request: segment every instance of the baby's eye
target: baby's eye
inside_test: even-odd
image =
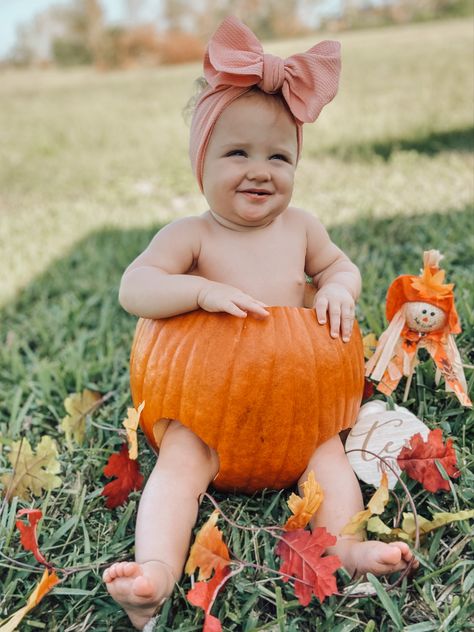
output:
[[[280,160],[285,162],[289,162],[289,160],[285,155],[281,154],[275,154],[270,157],[271,160]]]
[[[240,149],[236,149],[230,151],[225,154],[225,157],[238,156],[242,156],[246,157],[248,155],[247,154],[244,150]]]

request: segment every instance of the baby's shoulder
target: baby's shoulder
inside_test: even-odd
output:
[[[284,216],[287,222],[292,224],[294,226],[299,226],[303,229],[314,228],[322,225],[320,221],[316,215],[298,207],[289,207],[285,212]]]

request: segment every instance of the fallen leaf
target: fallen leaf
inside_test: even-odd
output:
[[[106,503],[106,507],[112,509],[125,503],[131,491],[141,489],[143,482],[143,478],[139,468],[138,462],[130,459],[128,455],[128,445],[124,443],[119,452],[111,455],[106,465],[103,469],[103,472],[106,477],[118,477],[106,485],[100,494],[107,498]]]
[[[474,510],[465,510],[457,512],[438,512],[434,513],[432,519],[430,520],[418,516],[420,530],[420,534],[424,534],[453,522],[474,518]],[[414,539],[416,529],[414,517],[412,513],[403,513],[402,529],[409,535],[410,538]]]
[[[279,571],[295,578],[295,594],[300,604],[304,606],[308,605],[313,593],[322,603],[327,596],[337,592],[337,586],[334,574],[337,569],[341,567],[341,560],[336,556],[322,556],[327,547],[336,543],[336,537],[329,533],[323,528],[315,528],[312,532],[302,529],[287,532],[283,535],[276,548],[276,554],[282,558],[283,562]],[[289,577],[282,577],[283,581],[288,581]]]
[[[73,450],[72,438],[79,444],[82,444],[85,436],[86,422],[86,417],[93,411],[101,397],[100,393],[86,389],[81,393],[74,393],[68,396],[64,401],[64,405],[65,409],[68,414],[63,418],[60,424],[61,429],[66,433],[66,441],[69,449]]]
[[[185,568],[185,572],[190,575],[199,567],[198,581],[206,580],[211,576],[212,570],[222,568],[231,564],[228,548],[222,539],[222,532],[215,526],[219,515],[218,511],[215,509],[209,518],[199,531],[191,548]]]
[[[367,505],[367,509],[357,512],[345,526],[341,531],[341,535],[353,535],[365,529],[368,521],[373,515],[382,514],[389,499],[388,484],[388,478],[386,472],[382,472],[381,481],[380,486],[373,495]]]
[[[144,400],[138,407],[137,409],[131,407],[127,409],[127,418],[122,422],[126,430],[129,449],[129,459],[136,460],[138,455],[138,451],[137,430],[141,413],[145,405]]]
[[[369,359],[374,353],[377,346],[377,338],[373,332],[371,332],[362,338],[363,343],[363,351],[365,359]]]
[[[374,383],[369,379],[366,376],[364,379],[364,385],[362,398],[363,400],[364,401],[369,399],[374,395],[375,389]]]
[[[307,480],[302,484],[303,492],[303,496],[292,493],[287,502],[289,507],[293,514],[287,521],[283,527],[284,530],[289,531],[304,528],[309,522],[312,517],[319,507],[324,497],[323,491],[320,485],[315,479],[314,472],[310,471]]]
[[[36,526],[42,516],[41,510],[37,509],[22,509],[17,512],[16,526],[20,533],[20,542],[24,549],[32,552],[37,561],[51,569],[53,566],[47,561],[39,550],[36,531]],[[20,518],[24,516],[27,517],[29,524],[24,523]]]
[[[1,479],[6,489],[6,496],[9,501],[14,495],[26,501],[31,500],[31,495],[36,496],[41,495],[43,489],[49,491],[60,486],[62,482],[57,475],[60,471],[60,464],[58,460],[58,453],[55,440],[48,436],[43,436],[37,446],[35,455],[27,439],[23,439],[12,443],[8,458],[14,469],[11,474],[4,474]]]
[[[14,632],[18,627],[25,615],[36,606],[51,589],[60,581],[54,571],[50,575],[48,569],[45,569],[42,578],[31,594],[26,605],[8,618],[7,622],[0,626],[0,632]]]
[[[193,588],[189,590],[186,596],[189,603],[204,610],[205,614],[205,619],[203,632],[221,632],[222,628],[221,621],[209,613],[219,591],[223,586],[229,571],[229,567],[220,567],[215,570],[213,577],[208,581],[201,581],[196,583]]]
[[[459,477],[460,473],[457,467],[457,460],[452,439],[448,438],[445,446],[443,443],[442,430],[438,428],[430,431],[426,443],[419,432],[410,438],[410,445],[402,448],[397,458],[397,462],[400,468],[406,471],[409,477],[421,483],[427,491],[434,492],[441,490],[450,491],[449,482],[443,478],[436,464],[438,460],[448,475],[453,478]]]

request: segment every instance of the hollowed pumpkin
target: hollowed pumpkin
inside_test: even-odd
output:
[[[158,448],[169,419],[178,419],[218,452],[221,467],[213,483],[215,488],[251,492],[266,487],[280,489],[295,483],[304,470],[315,448],[355,422],[361,401],[364,377],[362,342],[357,323],[349,343],[330,338],[328,326],[319,326],[313,309],[293,307],[269,307],[270,315],[261,321],[251,316],[242,319],[223,313],[210,313],[200,310],[167,319],[138,321],[132,349],[130,370],[132,395],[135,406],[146,401],[140,423],[151,445]]]

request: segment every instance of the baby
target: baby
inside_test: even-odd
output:
[[[303,54],[283,60],[263,53],[257,38],[241,23],[232,17],[225,20],[209,42],[203,67],[208,85],[197,102],[192,120],[190,154],[196,177],[210,207],[204,214],[175,221],[163,228],[124,273],[120,289],[120,304],[132,314],[151,319],[167,318],[199,309],[209,312],[226,312],[237,318],[270,318],[267,306],[305,306],[306,275],[312,278],[316,290],[311,303],[320,324],[329,321],[331,337],[349,341],[354,321],[354,306],[360,291],[359,270],[331,240],[321,223],[311,214],[290,205],[301,144],[303,122],[314,121],[324,105],[336,95],[340,68],[338,43],[324,41]],[[137,516],[135,562],[116,563],[104,572],[104,580],[112,597],[126,610],[134,626],[141,630],[167,597],[182,574],[199,505],[199,498],[220,470],[218,453],[178,420],[171,420],[162,436],[157,462],[143,492]],[[311,470],[325,492],[325,500],[311,521],[311,527],[324,526],[336,536],[363,504],[359,486],[345,453],[338,433],[315,450],[298,482],[301,486]],[[386,543],[363,541],[361,537],[340,537],[329,552],[338,555],[350,574],[385,574],[404,569],[413,556],[405,542]]]

